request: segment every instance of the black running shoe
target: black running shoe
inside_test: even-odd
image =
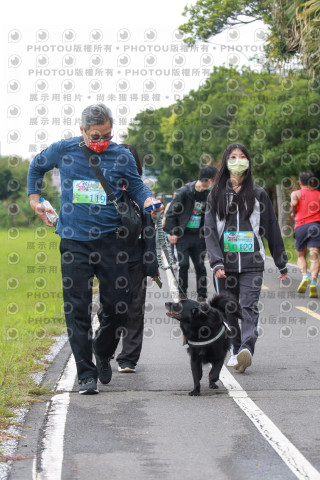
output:
[[[79,380],[79,394],[87,394],[85,395],[91,394],[95,394],[99,393],[99,392],[96,379],[92,377],[90,377]]]
[[[110,363],[110,358],[106,358],[100,357],[95,351],[94,353],[96,360],[96,365],[98,372],[98,377],[101,383],[103,384],[107,384],[111,381],[112,375],[112,369]]]

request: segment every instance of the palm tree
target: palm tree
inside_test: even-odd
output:
[[[314,76],[319,77],[320,69],[320,0],[309,0],[306,2],[301,4],[297,9],[297,19],[300,24],[300,50],[302,57],[302,62],[306,69]]]
[[[272,13],[274,22],[274,27],[270,27],[272,32],[269,38],[269,55],[271,59],[277,59],[281,61],[289,60],[294,55],[299,55],[302,64],[311,75],[319,77],[320,71],[320,0],[309,0],[305,3],[300,0],[274,0]]]

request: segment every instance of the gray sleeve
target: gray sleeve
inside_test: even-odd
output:
[[[211,204],[208,202],[206,207],[204,229],[204,233],[209,260],[210,267],[212,268],[214,273],[220,269],[224,269],[224,258],[223,253],[220,246],[220,241],[217,228],[216,218],[216,214],[212,210]]]
[[[260,221],[260,227],[262,230],[262,235],[267,239],[269,248],[275,264],[278,268],[281,273],[286,273],[287,271],[286,265],[288,261],[282,237],[277,218],[274,211],[271,201],[267,193],[263,190],[260,198],[260,202],[263,206]]]

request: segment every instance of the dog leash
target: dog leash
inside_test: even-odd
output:
[[[157,259],[159,267],[163,270],[170,269],[176,283],[179,294],[184,295],[184,293],[181,288],[174,272],[173,267],[173,259],[171,253],[170,244],[164,231],[162,225],[162,220],[160,212],[157,212],[156,217],[154,221],[156,225],[156,247]],[[167,266],[164,266],[162,259],[162,251],[166,258],[167,262]]]

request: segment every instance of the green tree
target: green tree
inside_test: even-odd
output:
[[[204,84],[196,91],[192,90],[189,94],[170,107],[156,110],[148,117],[145,112],[138,114],[129,129],[127,141],[136,145],[146,167],[158,178],[157,189],[169,193],[183,183],[195,179],[201,166],[207,164],[219,166],[222,154],[228,144],[235,142],[244,143],[252,154],[254,175],[267,190],[286,178],[298,175],[302,168],[315,170],[319,163],[320,135],[319,123],[320,109],[320,92],[319,83],[311,80],[302,73],[290,74],[284,77],[266,72],[258,73],[245,68],[240,71],[221,67],[215,68]]]
[[[239,0],[198,0],[195,4],[190,7],[186,6],[183,15],[189,17],[188,21],[179,27],[179,30],[190,35],[185,41],[190,44],[194,44],[197,39],[202,40],[207,40],[211,37],[219,33],[227,27],[234,27],[240,24],[246,24],[251,23],[257,20],[262,20],[269,25],[272,23],[272,0],[253,1]]]
[[[310,80],[302,74],[296,75],[292,74],[284,78],[276,75],[259,75],[262,88],[261,91],[252,91],[240,108],[232,123],[231,128],[238,132],[239,138],[246,144],[253,155],[254,174],[267,189],[277,183],[285,185],[285,179],[298,175],[302,169],[313,169],[320,157],[315,155],[320,146],[320,130],[318,129],[320,112],[320,91],[318,87],[310,88]]]
[[[127,135],[125,141],[132,144],[137,148],[144,172],[144,174],[157,176],[161,173],[161,181],[157,188],[159,192],[165,184],[167,187],[171,177],[169,173],[170,169],[170,154],[166,151],[166,147],[160,127],[163,118],[168,118],[171,114],[171,108],[161,108],[156,110],[146,110],[137,114],[133,122],[129,126]]]
[[[319,76],[320,62],[320,0],[309,0],[301,5],[297,15],[301,25],[301,51],[303,58],[303,62],[307,70],[312,74]]]
[[[13,226],[28,226],[39,225],[41,222],[31,209],[29,205],[27,190],[27,176],[30,163],[28,161],[16,156],[9,157],[0,157],[0,190],[1,194],[0,199],[0,227],[5,228],[9,228]],[[51,173],[47,173],[44,178],[42,191],[44,196],[50,201],[55,208],[59,207],[58,195],[52,184]]]
[[[278,60],[285,60],[296,54],[299,54],[303,67],[312,75],[319,76],[320,70],[320,0],[310,0],[306,2],[302,2],[299,0],[274,0],[273,15],[274,24],[272,34],[269,39],[268,52],[270,58],[274,58]]]
[[[198,0],[194,5],[185,7],[183,14],[189,17],[187,22],[179,27],[181,31],[189,35],[184,41],[192,46],[197,40],[208,41],[212,36],[216,35],[226,28],[261,20],[269,27],[269,35],[266,42],[265,49],[269,62],[282,64],[287,62],[295,56],[300,60],[303,67],[312,75],[319,76],[320,70],[320,0],[309,0],[305,2],[300,0],[264,0],[260,1],[230,0]]]

